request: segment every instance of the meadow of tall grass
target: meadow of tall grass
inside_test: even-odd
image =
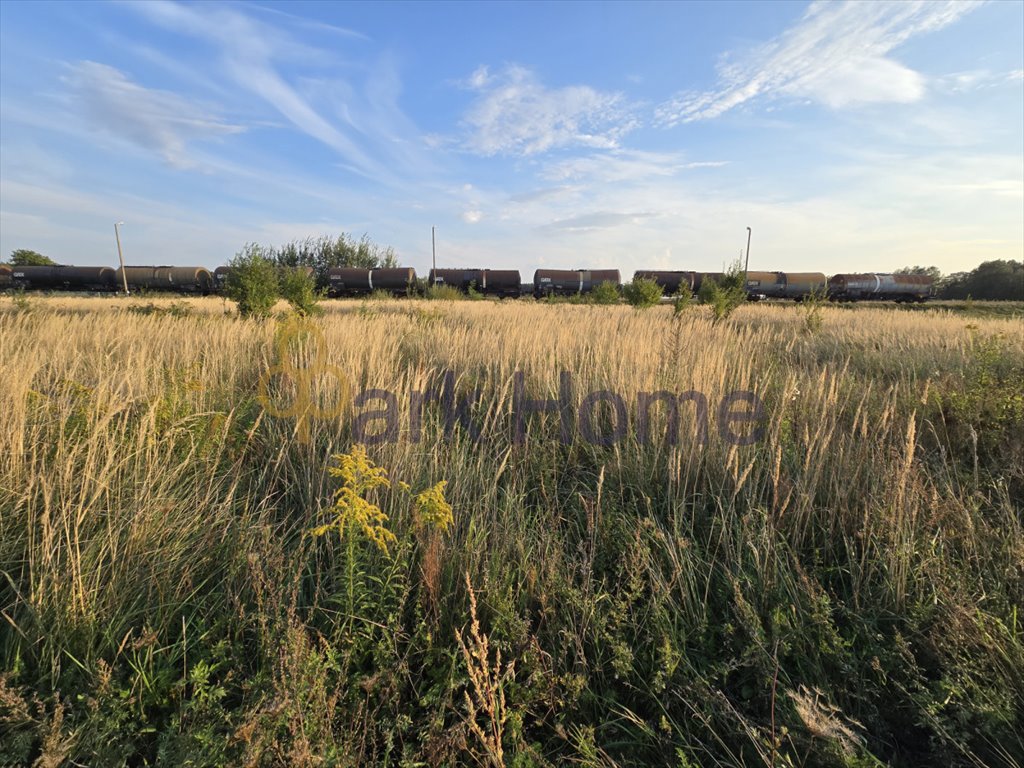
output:
[[[280,347],[285,320],[241,321],[219,300],[33,298],[0,308],[0,765],[333,765],[1020,766],[1024,758],[1024,320],[878,308],[742,306],[720,323],[703,307],[591,306],[538,302],[332,301],[314,322],[325,342]],[[572,373],[576,400],[595,390],[617,391],[632,410],[641,391],[702,391],[713,404],[730,390],[751,390],[764,403],[763,438],[748,446],[695,438],[689,411],[677,446],[628,434],[610,446],[560,438],[557,414],[535,416],[517,441],[512,426],[514,378],[520,371],[532,398],[557,397],[561,370]],[[394,392],[403,415],[396,439],[355,446],[350,399],[330,418],[276,417],[260,398],[260,381],[284,357],[338,367],[350,387],[322,377],[313,383],[315,400],[376,389]],[[409,431],[407,392],[437,388],[447,370],[457,391],[482,393],[472,409],[483,436],[447,429],[438,402],[427,402],[418,441]],[[273,396],[295,394],[279,376]]]

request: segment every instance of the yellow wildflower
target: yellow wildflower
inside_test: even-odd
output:
[[[453,522],[453,512],[451,506],[444,497],[444,490],[448,482],[443,480],[433,486],[416,495],[414,502],[414,512],[417,525],[436,530],[446,531]]]

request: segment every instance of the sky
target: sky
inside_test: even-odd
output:
[[[945,273],[970,269],[986,259],[1024,259],[1024,2],[572,2],[336,3],[20,2],[0,1],[0,259],[19,247],[43,252],[63,264],[117,265],[113,223],[120,220],[126,263],[218,266],[250,242],[274,245],[305,237],[346,233],[395,248],[400,262],[424,275],[431,265],[431,227],[436,227],[437,266],[519,268],[527,281],[535,268],[619,268],[626,279],[635,269],[718,270],[743,254],[751,227],[750,270],[889,271],[907,265],[936,265]]]

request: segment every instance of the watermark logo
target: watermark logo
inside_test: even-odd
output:
[[[510,413],[506,417],[482,416],[489,402],[486,389],[460,387],[460,378],[452,370],[433,371],[431,388],[409,392],[405,397],[388,389],[366,388],[353,397],[349,378],[338,366],[328,363],[326,342],[321,330],[309,321],[295,320],[282,328],[276,344],[278,362],[267,370],[259,382],[259,401],[270,416],[295,419],[297,441],[310,442],[310,420],[340,420],[350,405],[353,411],[352,428],[354,441],[368,445],[397,442],[404,435],[409,442],[418,443],[422,439],[424,418],[432,414],[445,440],[460,434],[477,443],[489,432],[506,434],[517,446],[527,442],[529,435],[545,430],[565,444],[580,440],[592,445],[611,446],[632,437],[639,443],[677,445],[685,440],[705,446],[714,432],[727,445],[746,446],[760,442],[764,435],[764,407],[757,395],[750,390],[732,390],[715,403],[696,389],[676,394],[666,390],[639,392],[633,401],[609,389],[577,394],[572,372],[560,371],[557,397],[537,399],[528,396],[524,372],[513,373]],[[689,438],[683,434],[683,425],[693,425]]]
[[[351,389],[349,379],[338,366],[327,363],[326,341],[322,332],[316,325],[300,319],[291,321],[280,329],[276,345],[278,363],[272,366],[260,377],[258,399],[267,413],[276,417],[296,419],[296,435],[299,442],[305,444],[310,442],[309,419],[327,420],[340,418],[350,397]],[[338,396],[325,406],[317,396],[317,381],[332,380],[338,385]],[[290,405],[282,407],[280,400],[270,393],[275,380],[281,383],[290,382],[293,392]],[[304,360],[312,351],[311,359]],[[299,360],[298,366],[292,360]]]

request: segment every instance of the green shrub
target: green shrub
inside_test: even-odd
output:
[[[280,282],[280,294],[293,308],[301,316],[310,316],[322,313],[322,308],[318,305],[323,293],[317,289],[315,275],[301,267],[286,267],[281,269]]]
[[[619,287],[616,283],[609,281],[605,281],[594,288],[590,295],[591,303],[606,305],[619,303],[620,299]]]
[[[673,305],[673,312],[674,316],[679,317],[692,306],[693,302],[692,292],[685,290],[675,299]]]
[[[715,323],[728,318],[733,310],[744,303],[747,299],[746,282],[746,274],[738,261],[718,281],[709,278],[702,281],[699,296],[700,304],[710,305]]]
[[[660,301],[663,293],[661,286],[654,280],[640,278],[626,285],[623,290],[624,297],[630,305],[639,308],[646,308],[657,305]]]
[[[812,334],[816,333],[821,330],[823,324],[822,309],[825,299],[823,292],[813,292],[804,297],[800,305],[803,316],[803,329],[805,333]]]
[[[261,247],[255,244],[247,244],[244,249],[229,262],[231,270],[227,278],[225,293],[231,300],[235,301],[241,316],[262,319],[268,318],[279,296],[278,271],[274,261]]]
[[[454,287],[449,285],[440,284],[438,285],[428,286],[425,291],[425,298],[432,300],[457,301],[465,299],[464,295]]]

